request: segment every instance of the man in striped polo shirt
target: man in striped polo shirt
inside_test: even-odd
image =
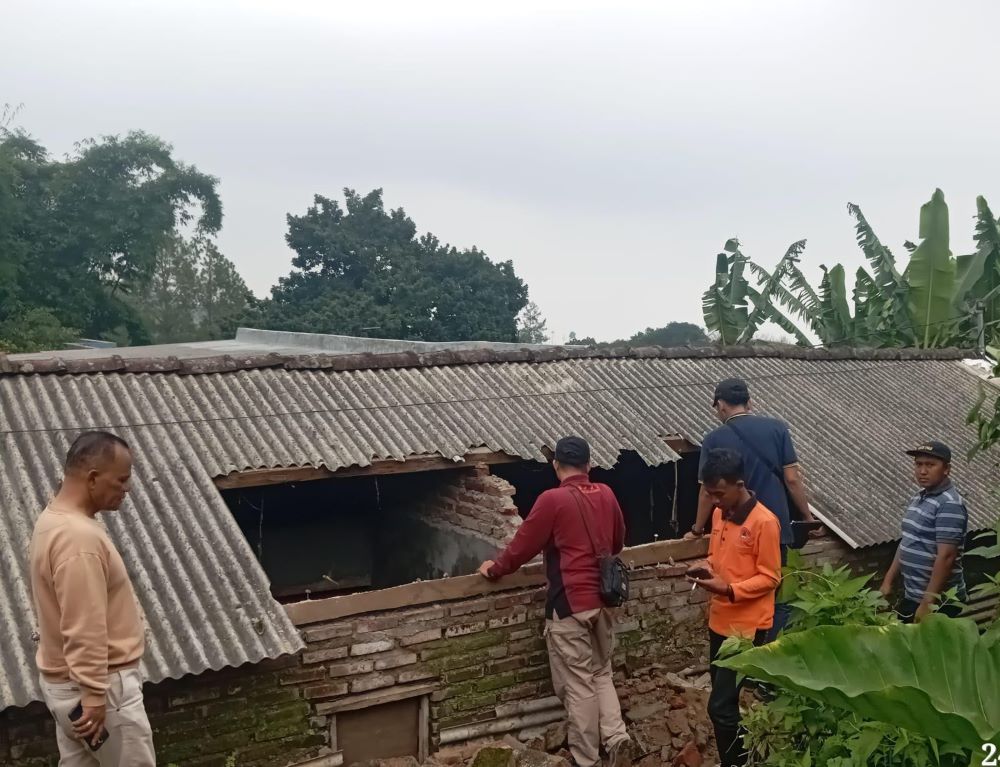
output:
[[[959,602],[952,601],[941,605],[937,611],[952,618],[960,613],[967,595],[961,560],[967,530],[968,514],[963,500],[950,478],[951,450],[941,442],[929,441],[906,453],[914,458],[914,477],[921,490],[910,501],[902,523],[902,538],[894,559],[881,585],[881,593],[888,599],[897,576],[903,573],[904,597],[898,610],[905,623],[919,622],[939,603],[943,594],[954,589]]]

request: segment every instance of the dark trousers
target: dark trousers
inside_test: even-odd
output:
[[[777,601],[780,587],[775,590],[775,609],[772,627],[766,631],[766,642],[769,643],[775,640],[781,631],[786,627],[791,615],[792,610],[789,604]],[[787,565],[788,546],[784,544],[780,544],[780,561],[783,568]]]
[[[913,623],[916,611],[919,607],[919,603],[904,597],[899,604],[898,611],[902,623],[909,624]],[[954,602],[950,602],[940,607],[936,612],[951,618],[955,618],[959,616],[964,608],[964,604]]]
[[[721,767],[742,767],[745,763],[746,759],[739,731],[740,725],[739,698],[741,685],[737,683],[737,671],[717,667],[714,662],[725,637],[710,630],[710,675],[712,687],[708,704],[708,712],[713,725],[721,763]],[[760,630],[755,634],[754,645],[761,645],[766,641],[767,630]]]

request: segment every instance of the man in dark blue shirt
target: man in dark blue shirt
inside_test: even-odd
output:
[[[722,448],[734,450],[743,456],[745,468],[745,484],[780,521],[782,565],[786,561],[787,549],[794,541],[786,489],[804,521],[814,521],[809,505],[808,496],[788,427],[780,420],[751,414],[749,388],[745,380],[733,378],[721,381],[714,392],[713,408],[723,425],[707,435],[702,442],[699,480],[703,463],[710,450]],[[702,486],[700,493],[696,521],[686,539],[703,535],[712,511],[712,502]],[[786,604],[776,603],[774,623],[767,641],[774,638],[787,622],[790,609]]]

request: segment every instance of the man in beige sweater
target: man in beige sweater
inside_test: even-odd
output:
[[[130,488],[132,460],[128,444],[112,434],[97,431],[80,434],[67,454],[64,478],[59,491],[36,521],[29,554],[32,589],[40,638],[36,657],[46,704],[55,719],[61,767],[155,767],[151,728],[143,706],[142,681],[138,668],[144,649],[144,625],[126,566],[102,524],[96,520],[97,513],[118,510]]]

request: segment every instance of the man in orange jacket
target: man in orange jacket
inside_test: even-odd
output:
[[[707,710],[713,723],[722,767],[739,767],[746,762],[739,731],[739,688],[735,671],[716,667],[714,663],[724,640],[732,635],[750,638],[757,644],[763,643],[774,618],[774,593],[780,582],[780,522],[745,486],[743,458],[738,452],[726,449],[708,451],[702,471],[703,488],[714,504],[712,528],[707,565],[693,565],[688,572],[688,579],[713,595],[709,604],[710,671],[712,687]]]

